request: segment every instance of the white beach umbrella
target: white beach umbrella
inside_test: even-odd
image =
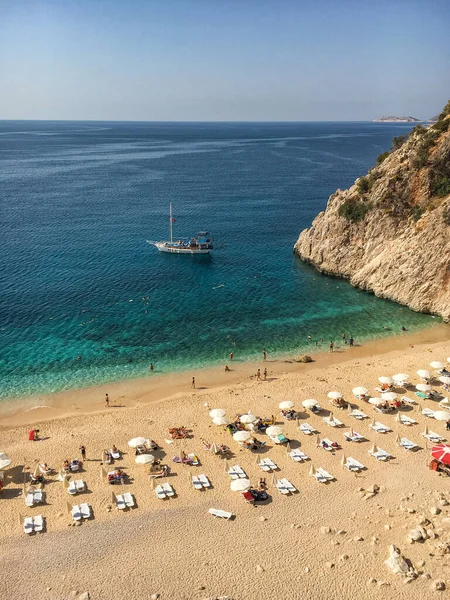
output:
[[[220,426],[227,425],[229,422],[227,418],[223,416],[219,417],[216,417],[212,419],[213,424]]]
[[[426,393],[426,392],[430,392],[432,389],[431,385],[425,384],[418,384],[415,386],[418,391]]]
[[[333,423],[334,421],[334,417],[333,412],[330,411],[328,418],[329,423]]]
[[[448,397],[445,398],[439,402],[439,406],[444,409],[446,409],[450,408],[450,401]]]
[[[233,480],[230,484],[230,489],[233,491],[240,492],[245,491],[251,487],[251,483],[249,479],[242,478],[242,479]]]
[[[419,370],[416,372],[419,377],[425,380],[427,380],[431,378],[431,374],[429,371],[425,370]]]
[[[309,475],[311,476],[315,476],[316,475],[316,471],[314,465],[311,463],[309,471]]]
[[[429,363],[432,368],[435,369],[439,370],[444,368],[445,366],[446,365],[438,361],[433,361]]]
[[[434,413],[434,418],[439,421],[446,421],[450,420],[450,412],[446,411],[438,411]]]
[[[283,410],[286,409],[290,409],[294,407],[294,402],[290,400],[286,400],[279,403],[279,408]]]
[[[266,431],[267,435],[272,436],[277,436],[283,433],[283,431],[282,427],[278,426],[271,426],[266,429]]]
[[[374,454],[376,454],[378,451],[377,445],[374,443],[371,449],[371,453]]]
[[[258,418],[254,415],[250,414],[245,414],[240,417],[240,422],[243,423],[247,424],[255,422],[257,419]]]
[[[425,431],[424,429],[423,435],[426,436],[429,434],[428,426],[425,426]]]
[[[404,373],[399,373],[401,374],[396,374],[392,376],[392,378],[395,382],[399,382],[404,383],[402,382],[407,382],[409,378],[409,375]]]
[[[327,394],[328,398],[333,399],[339,399],[343,397],[343,395],[341,392],[337,391],[332,391]]]
[[[0,452],[0,470],[1,470],[7,467],[11,464],[12,461],[11,460],[7,454],[3,452]]]
[[[440,378],[439,376],[439,381],[447,385],[450,385],[450,377],[448,376],[441,376]]]
[[[307,399],[302,402],[302,406],[306,408],[310,408],[314,406],[318,405],[318,404],[317,400],[311,399]]]
[[[448,361],[450,364],[450,357],[448,357],[447,359],[447,363]]]
[[[381,396],[382,400],[386,401],[395,401],[398,395],[396,393],[392,392],[384,392],[386,393],[382,393]]]
[[[367,394],[369,390],[367,388],[363,387],[356,387],[352,389],[352,393],[356,396],[366,395]]]
[[[233,438],[235,441],[242,442],[249,440],[252,436],[251,435],[248,431],[237,431],[237,432],[233,434]]]
[[[378,377],[378,381],[383,384],[387,384],[390,385],[393,383],[393,379],[390,377],[384,376],[380,376],[382,377]]]
[[[375,398],[371,398],[367,401],[371,404],[376,406],[382,403],[384,403],[384,401],[382,398],[374,397]]]
[[[150,464],[154,462],[155,461],[155,457],[153,455],[149,454],[143,454],[136,457],[135,462],[138,464]]]
[[[128,442],[128,446],[132,448],[136,448],[137,447],[145,444],[147,440],[146,439],[146,438],[141,437],[137,437],[132,439]]]
[[[225,416],[224,415],[226,414],[226,410],[225,409],[217,408],[218,409],[214,409],[209,412],[209,416],[212,418]]]
[[[395,421],[399,423],[402,423],[401,413],[399,412],[398,412],[395,417]]]

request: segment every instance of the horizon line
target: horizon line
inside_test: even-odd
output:
[[[27,118],[29,119],[20,118],[10,119],[0,118],[0,122],[74,122],[121,123],[334,123],[338,122],[347,123],[405,123],[407,124],[432,122],[430,119],[420,119],[416,121],[381,121],[378,119],[361,119],[357,120],[335,119],[323,119],[319,120],[315,119],[297,120],[282,120],[278,119],[272,120],[182,120],[142,120],[120,119],[112,119],[108,120],[104,119],[40,119]]]

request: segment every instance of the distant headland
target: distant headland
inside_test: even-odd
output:
[[[406,123],[415,122],[419,122],[422,120],[409,116],[399,116],[401,117],[393,116],[384,116],[377,119],[374,119],[373,122],[408,122]]]

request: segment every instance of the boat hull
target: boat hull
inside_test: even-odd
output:
[[[205,255],[209,254],[212,251],[209,249],[185,248],[172,246],[167,244],[166,242],[154,242],[155,247],[157,248],[159,252],[174,254]]]

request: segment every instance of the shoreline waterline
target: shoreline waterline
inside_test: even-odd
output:
[[[390,337],[373,340],[351,348],[339,341],[332,354],[324,349],[319,352],[307,352],[314,361],[310,363],[298,363],[294,361],[294,355],[273,358],[269,352],[267,361],[242,360],[225,361],[222,367],[209,367],[186,371],[162,374],[153,373],[145,378],[131,379],[83,388],[75,388],[65,391],[22,398],[6,399],[0,406],[2,418],[1,430],[58,419],[120,409],[134,408],[183,396],[197,394],[205,395],[234,386],[244,385],[253,379],[258,368],[268,370],[268,379],[261,383],[268,384],[281,376],[312,371],[334,365],[353,361],[360,358],[367,358],[401,352],[415,352],[424,350],[424,346],[431,345],[436,349],[450,340],[450,328],[448,324],[440,323],[435,326],[412,333],[404,333]],[[110,408],[105,408],[104,397],[107,391],[111,400]],[[194,391],[191,387],[191,379],[195,376],[197,386]],[[230,373],[223,370],[226,363],[231,369]],[[311,345],[311,350],[316,349],[316,345]]]

